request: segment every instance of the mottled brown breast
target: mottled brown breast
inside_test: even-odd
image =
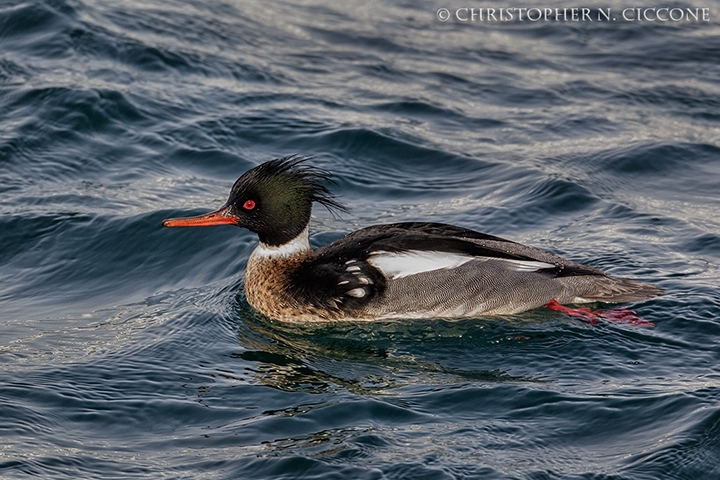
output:
[[[273,258],[267,258],[251,256],[248,262],[245,280],[245,290],[247,299],[251,306],[263,314],[274,319],[290,322],[310,322],[338,320],[344,318],[343,313],[335,310],[319,308],[315,305],[306,303],[294,296],[295,289],[291,287],[292,275],[308,258],[310,254],[300,254],[293,257]]]

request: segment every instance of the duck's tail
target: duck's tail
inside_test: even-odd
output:
[[[636,302],[654,297],[662,293],[662,289],[656,286],[636,280],[622,277],[615,277],[604,275],[586,275],[581,276],[567,277],[557,279],[565,284],[567,294],[560,303],[585,303],[600,302],[617,303]]]

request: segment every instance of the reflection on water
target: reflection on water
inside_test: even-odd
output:
[[[269,319],[253,311],[239,296],[236,302],[237,315],[243,320],[238,333],[239,342],[249,350],[232,356],[256,363],[255,377],[263,383],[288,391],[322,392],[341,387],[357,394],[392,394],[392,389],[415,384],[438,384],[468,381],[496,383],[501,382],[533,382],[539,380],[527,375],[510,375],[504,371],[449,367],[442,360],[447,354],[445,346],[452,345],[456,355],[461,350],[470,355],[480,342],[490,345],[502,342],[524,343],[546,337],[543,333],[510,334],[493,332],[498,324],[498,319],[449,321],[435,320],[366,322],[341,322],[334,324],[288,324]],[[532,321],[532,315],[523,320],[521,324]]]

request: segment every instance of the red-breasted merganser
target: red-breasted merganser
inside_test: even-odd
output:
[[[410,222],[372,226],[353,232],[326,246],[313,250],[309,244],[308,229],[313,201],[333,211],[346,211],[322,183],[331,179],[328,172],[310,166],[305,157],[289,156],[264,163],[243,174],[233,186],[227,203],[217,211],[202,216],[164,220],[166,227],[234,225],[246,228],[259,235],[259,244],[248,259],[245,282],[246,299],[256,310],[269,317],[286,322],[388,319],[393,318],[454,318],[517,313],[543,306],[571,313],[562,303],[629,302],[650,298],[660,293],[660,288],[633,279],[612,277],[597,269],[569,261],[553,253],[460,227],[440,223]],[[574,312],[590,312],[586,308]]]

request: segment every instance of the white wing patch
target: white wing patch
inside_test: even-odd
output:
[[[399,253],[395,253],[383,251],[377,251],[371,253],[367,261],[372,265],[382,271],[385,276],[395,279],[430,271],[441,269],[450,269],[455,268],[469,261],[474,259],[474,257],[465,255],[442,252],[430,251],[410,251]]]
[[[549,268],[553,268],[557,265],[539,261],[531,261],[507,259],[499,259],[513,265],[512,269],[519,271],[535,271]]]
[[[506,259],[490,257],[478,257],[445,252],[429,251],[410,251],[397,253],[384,251],[375,251],[370,254],[367,260],[370,264],[382,271],[385,276],[393,279],[397,279],[421,273],[442,269],[451,269],[456,268],[472,260],[485,261],[493,260],[505,263],[513,271],[530,272],[555,267],[555,265],[539,261]]]

